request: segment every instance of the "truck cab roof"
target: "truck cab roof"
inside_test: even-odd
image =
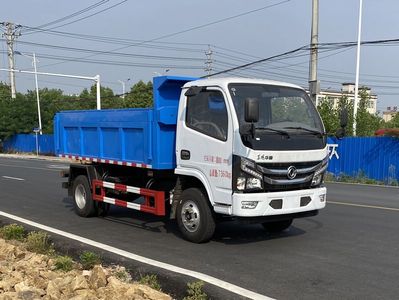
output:
[[[297,85],[289,83],[271,80],[263,79],[248,78],[240,77],[221,77],[219,78],[207,78],[190,81],[185,84],[182,89],[187,88],[194,86],[226,86],[231,83],[240,83],[257,84],[274,85],[279,86],[290,87],[300,89],[304,89]]]

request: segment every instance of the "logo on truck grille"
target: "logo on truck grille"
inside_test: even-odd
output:
[[[295,178],[297,174],[297,169],[293,166],[289,166],[291,167],[288,167],[287,171],[287,175],[288,179],[292,179],[291,180]]]

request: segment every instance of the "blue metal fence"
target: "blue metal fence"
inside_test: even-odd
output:
[[[390,183],[399,181],[399,138],[391,137],[348,137],[342,139],[328,138],[330,162],[329,162],[328,171],[336,176],[348,175],[349,176],[357,176],[362,175],[369,178]],[[3,146],[5,151],[32,152],[36,152],[36,136],[32,134],[18,134],[5,141]],[[54,154],[54,139],[53,135],[38,135],[39,151],[42,154]]]
[[[4,141],[3,146],[4,151],[28,152],[36,153],[36,134],[17,134],[8,139]],[[52,134],[37,135],[39,152],[41,154],[55,154],[54,147],[54,138]]]
[[[391,137],[349,137],[340,140],[335,138],[328,138],[330,160],[328,170],[336,176],[346,175],[353,176],[363,176],[388,183],[398,182],[399,178],[399,138]]]

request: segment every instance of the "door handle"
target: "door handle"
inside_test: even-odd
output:
[[[190,160],[191,155],[189,150],[181,150],[180,156],[182,160]]]

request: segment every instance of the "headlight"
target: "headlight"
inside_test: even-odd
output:
[[[246,182],[246,178],[244,177],[238,177],[237,180],[237,182],[236,186],[237,190],[242,191],[245,189]]]
[[[262,174],[254,170],[256,167],[255,161],[254,163],[253,161],[243,158],[241,158],[241,170],[246,173],[247,173],[252,176],[261,180],[263,179],[263,178]]]
[[[246,184],[246,189],[252,190],[253,189],[262,189],[262,183],[260,179],[256,178],[248,178]]]
[[[324,159],[323,159],[321,167],[315,172],[312,181],[311,186],[315,186],[320,185],[322,181],[324,176],[324,172],[326,171],[328,164],[328,156]]]
[[[235,157],[239,159],[237,166],[236,172],[237,176],[234,183],[234,189],[238,191],[247,192],[252,192],[256,191],[263,190],[263,176],[261,172],[257,171],[257,167],[255,162],[251,160],[241,157]]]
[[[314,175],[312,181],[311,185],[313,186],[317,186],[317,185],[321,184],[322,178],[323,178],[323,174],[317,174],[319,175]]]

